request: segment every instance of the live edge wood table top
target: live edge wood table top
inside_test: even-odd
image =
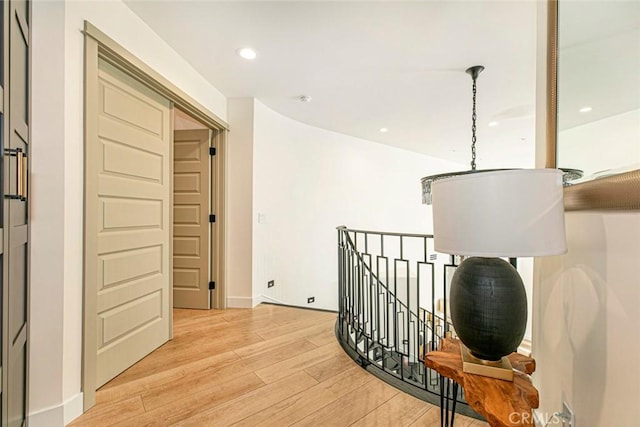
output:
[[[446,338],[442,340],[440,350],[428,352],[425,357],[425,365],[442,375],[455,381],[464,389],[465,400],[475,411],[484,416],[492,427],[533,426],[532,409],[538,407],[539,403],[538,392],[531,382],[529,375],[535,371],[535,359],[517,353],[513,353],[507,357],[515,370],[513,382],[496,379],[463,372],[463,368],[459,340]]]

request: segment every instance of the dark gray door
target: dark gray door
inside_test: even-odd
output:
[[[3,203],[1,212],[3,232],[2,260],[2,425],[21,426],[25,424],[27,409],[28,288],[28,158],[30,154],[30,49],[30,3],[25,1],[2,1],[2,66],[3,108],[1,120],[2,130],[2,176]]]

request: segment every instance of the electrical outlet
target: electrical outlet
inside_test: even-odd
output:
[[[270,280],[269,282],[268,280],[267,287],[269,288],[273,287],[275,283],[274,284],[274,280]]]
[[[308,299],[307,297],[307,302],[308,304],[316,302],[315,301],[315,297],[309,297]]]
[[[575,416],[573,412],[570,408],[568,403],[564,400],[562,406],[562,411],[565,416],[566,414],[566,419],[563,419],[563,427],[576,427],[575,422]]]

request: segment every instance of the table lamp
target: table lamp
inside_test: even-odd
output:
[[[452,278],[450,293],[451,320],[456,333],[462,343],[463,371],[506,380],[513,380],[513,372],[506,356],[517,349],[524,335],[527,317],[526,294],[522,280],[516,269],[501,257],[508,258],[553,255],[565,253],[567,249],[565,237],[562,172],[556,169],[514,169],[460,175],[434,182],[432,190],[433,202],[434,247],[437,252],[465,256]]]

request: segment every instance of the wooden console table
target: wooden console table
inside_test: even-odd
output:
[[[532,384],[529,375],[535,371],[535,359],[516,353],[511,353],[508,357],[515,371],[513,382],[476,375],[463,372],[460,348],[460,341],[456,339],[442,339],[440,350],[428,352],[425,357],[425,365],[437,372],[442,376],[452,380],[464,389],[465,399],[471,408],[486,418],[491,427],[533,426],[532,409],[538,407],[539,403],[538,392]],[[454,387],[454,397],[458,387]],[[453,412],[450,424],[453,425]],[[455,399],[452,411],[455,411]]]

